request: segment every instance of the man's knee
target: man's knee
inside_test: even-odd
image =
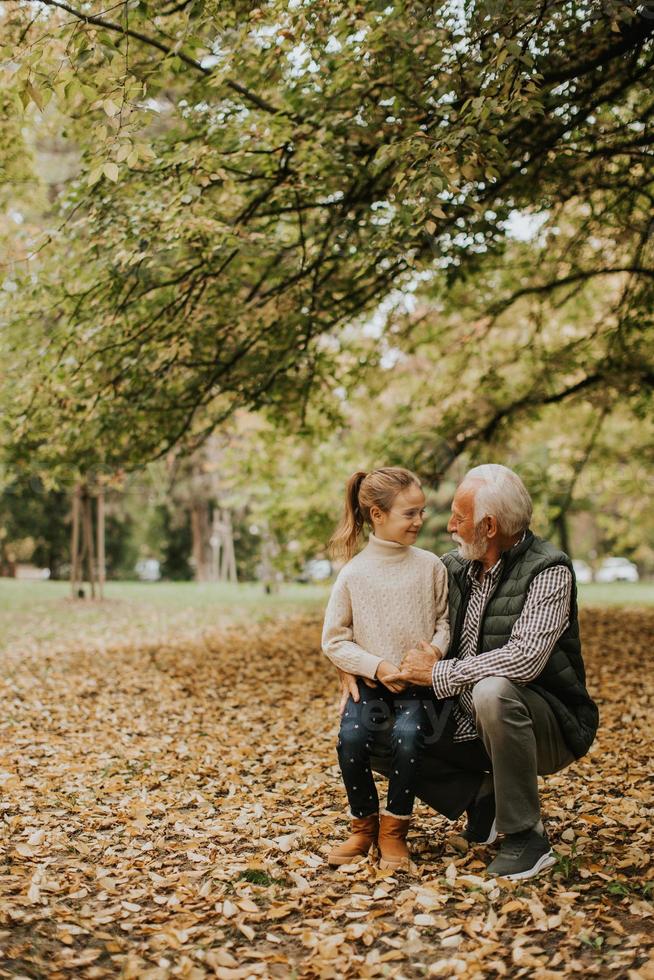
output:
[[[506,678],[499,676],[488,676],[477,682],[472,688],[472,697],[475,715],[479,718],[487,721],[501,718],[507,709],[507,700],[514,694],[514,685]]]

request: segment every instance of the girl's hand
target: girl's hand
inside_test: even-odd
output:
[[[341,688],[341,699],[339,705],[339,716],[342,716],[349,697],[355,702],[359,702],[359,692],[357,684],[357,676],[337,668],[339,676],[339,680]],[[373,688],[377,686],[375,681],[363,678],[366,685]]]
[[[399,669],[387,661],[381,661],[377,669],[375,676],[393,693],[401,693],[408,686],[405,680],[401,678]]]

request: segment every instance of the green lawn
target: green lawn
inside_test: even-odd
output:
[[[321,612],[329,592],[328,586],[285,584],[274,594],[266,595],[261,584],[247,583],[237,585],[182,582],[145,583],[137,582],[107,582],[104,601],[73,601],[70,597],[70,588],[67,582],[40,582],[0,579],[0,649],[18,649],[28,643],[60,641],[114,643],[162,639],[171,633],[195,633],[241,621],[249,622],[286,613]]]
[[[618,606],[622,605],[635,606],[647,606],[654,605],[654,581],[643,581],[636,583],[630,583],[622,582],[611,584],[594,583],[578,587],[580,605],[589,606]]]
[[[329,586],[285,584],[274,595],[266,595],[260,584],[248,583],[236,585],[219,584],[114,582],[107,583],[105,602],[71,601],[68,583],[62,582],[37,582],[0,579],[0,649],[19,649],[26,644],[57,641],[116,643],[163,638],[173,632],[192,633],[242,621],[246,622],[286,613],[321,612],[329,592]],[[590,585],[580,587],[580,602],[584,605],[654,605],[654,582],[641,582],[636,584]]]

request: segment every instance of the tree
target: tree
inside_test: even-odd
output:
[[[5,485],[0,494],[0,569],[5,573],[11,570],[16,560],[29,561],[41,567],[50,568],[51,577],[57,578],[62,565],[69,560],[67,521],[69,517],[69,502],[65,493],[58,491],[47,491],[38,480],[13,479]]]
[[[541,417],[556,428],[567,415],[555,412],[557,406],[577,420],[578,428],[570,433],[580,468],[595,451],[604,422],[615,412],[631,417],[636,427],[650,414],[654,366],[649,339],[654,284],[650,280],[636,281],[629,271],[586,278],[579,282],[555,281],[562,264],[559,251],[569,257],[580,244],[579,226],[559,213],[549,216],[536,239],[507,246],[501,260],[488,256],[473,274],[447,288],[435,278],[417,290],[416,309],[409,313],[393,311],[386,322],[385,341],[395,360],[395,382],[405,390],[405,406],[382,437],[418,469],[436,482],[462,452],[488,453],[489,448],[505,451],[514,430],[531,426],[533,439],[538,439],[536,424]],[[596,238],[592,246],[618,265],[621,241],[611,241],[608,234],[603,242]],[[377,379],[376,387],[394,401],[388,372]],[[640,250],[643,264],[652,264],[652,243],[646,241]],[[519,287],[527,275],[544,286]]]
[[[290,7],[279,0],[259,9],[238,3],[120,4],[110,15],[98,4],[3,2],[6,95],[36,133],[55,121],[80,156],[79,173],[55,193],[46,244],[35,259],[17,266],[9,301],[8,356],[19,380],[7,389],[11,408],[6,436],[14,461],[64,475],[72,467],[135,467],[180,445],[191,450],[239,407],[266,408],[273,418],[304,416],[310,396],[331,406],[347,329],[393,290],[425,273],[459,292],[504,251],[507,219],[517,208],[548,213],[571,231],[548,242],[546,267],[523,267],[517,290],[505,288],[493,317],[532,296],[561,298],[591,281],[618,282],[612,336],[604,338],[611,355],[571,381],[570,363],[549,362],[549,382],[534,385],[515,409],[546,405],[627,372],[630,387],[652,392],[652,372],[640,362],[636,333],[651,309],[652,267],[648,246],[651,208],[652,37],[654,22],[646,5],[548,0],[489,2],[372,5],[314,2]],[[453,413],[444,437],[454,453],[493,435],[507,412],[504,404],[479,427],[463,428],[462,412]]]

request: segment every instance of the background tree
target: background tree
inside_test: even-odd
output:
[[[575,217],[575,231],[549,243],[547,269],[524,269],[520,296],[568,291],[594,278],[629,276],[618,292],[611,350],[597,381],[627,372],[632,385],[651,390],[651,374],[619,340],[651,308],[652,258],[646,254],[651,207],[650,152],[652,18],[644,5],[530,1],[467,5],[398,3],[381,8],[328,3],[260,8],[185,4],[166,7],[118,5],[112,19],[95,4],[82,9],[50,0],[45,4],[3,3],[9,97],[57,126],[79,153],[80,169],[53,201],[51,247],[40,250],[36,266],[17,268],[18,297],[13,310],[14,355],[29,354],[28,397],[13,388],[12,436],[16,455],[81,465],[96,453],[102,465],[135,465],[184,441],[193,446],[239,406],[266,407],[276,415],[302,412],[308,397],[334,385],[335,363],[321,337],[352,321],[417,272],[439,270],[451,287],[504,248],[506,219],[516,207],[555,213],[560,224]],[[25,325],[39,309],[41,322],[26,345]],[[561,393],[533,390],[534,405]],[[60,258],[61,224],[65,223],[66,264]]]

